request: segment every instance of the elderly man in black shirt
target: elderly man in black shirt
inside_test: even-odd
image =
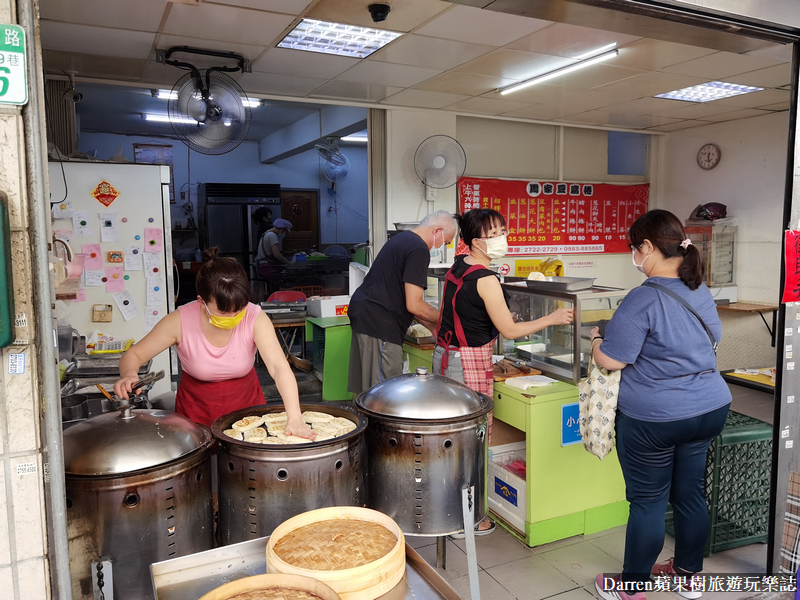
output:
[[[362,284],[356,291],[350,301],[348,313],[352,331],[348,388],[350,392],[359,393],[384,380],[402,373],[402,346],[406,331],[414,318],[434,332],[438,321],[439,311],[424,300],[424,291],[427,286],[427,273],[432,249],[439,249],[453,241],[457,226],[452,214],[446,211],[438,211],[426,216],[415,229],[402,232],[391,238],[378,254]]]

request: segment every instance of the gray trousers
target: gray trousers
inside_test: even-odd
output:
[[[348,391],[358,394],[389,378],[402,374],[403,354],[402,346],[381,340],[368,335],[353,332],[351,338],[350,358],[348,380]]]

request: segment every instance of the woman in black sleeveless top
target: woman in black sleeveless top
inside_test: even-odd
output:
[[[507,296],[494,272],[488,269],[491,260],[502,258],[507,251],[505,219],[499,212],[489,209],[473,209],[456,218],[459,223],[461,237],[470,250],[470,255],[458,256],[447,275],[443,297],[441,302],[437,344],[433,356],[433,371],[461,382],[478,392],[493,397],[492,348],[499,332],[507,339],[515,339],[536,333],[550,326],[571,323],[574,317],[573,309],[559,309],[544,317],[528,322],[515,322],[507,306]],[[485,521],[478,526],[477,533],[491,530],[492,524]],[[488,438],[491,443],[491,417],[490,413]]]

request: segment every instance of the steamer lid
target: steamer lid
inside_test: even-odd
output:
[[[383,381],[357,397],[356,405],[375,414],[405,419],[420,420],[449,419],[469,416],[481,411],[490,409],[491,400],[461,383],[443,376],[431,374],[424,368],[418,368],[415,373],[401,375]]]
[[[163,465],[190,453],[202,446],[211,444],[212,437],[208,429],[178,414],[161,410],[136,410],[127,417],[121,412],[106,413],[77,423],[63,431],[65,473],[73,475],[98,476],[123,474]]]

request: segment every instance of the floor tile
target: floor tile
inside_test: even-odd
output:
[[[620,526],[616,527],[605,530],[591,534],[580,536],[586,541],[590,541],[602,537],[608,536],[621,531],[624,533],[627,527],[625,524]]]
[[[405,535],[406,542],[414,549],[417,550],[426,546],[431,545],[435,545],[437,539],[436,537],[422,536],[417,536]]]
[[[512,594],[486,572],[480,570],[479,577],[480,596],[482,600],[516,600],[517,597]],[[468,575],[448,581],[450,584],[462,598],[469,599],[471,595]]]
[[[502,528],[497,528],[493,534],[476,537],[476,544],[478,564],[481,568],[486,569],[502,564],[519,560],[531,556],[533,551]],[[466,541],[462,539],[453,542],[466,553]]]
[[[584,542],[544,553],[539,556],[581,586],[591,585],[598,573],[609,573],[622,571],[622,563],[589,542]]]
[[[553,550],[580,543],[584,541],[584,536],[579,535],[560,540],[539,546],[533,547],[533,552],[538,555]]]
[[[549,597],[548,600],[590,600],[595,597],[594,591],[590,591],[585,588],[578,588]]]
[[[589,540],[589,543],[602,550],[620,563],[624,563],[624,555],[626,531],[618,531],[610,535]],[[666,562],[674,553],[673,549],[665,545],[656,562]]]
[[[448,581],[461,577],[468,574],[468,569],[467,556],[459,547],[454,544],[452,540],[448,539],[446,543],[446,569],[440,569],[436,567],[436,544],[425,546],[421,548],[416,552],[430,565],[436,568],[437,572]]]
[[[488,569],[487,572],[516,598],[528,600],[540,600],[576,588],[574,581],[564,575],[539,556],[532,556],[527,558]]]
[[[713,554],[704,559],[703,570],[710,573],[766,573],[767,549],[767,544],[753,544],[736,548]]]

